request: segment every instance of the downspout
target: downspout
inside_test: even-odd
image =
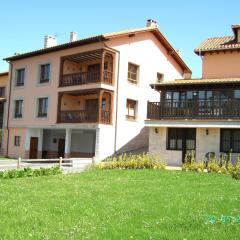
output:
[[[117,77],[116,94],[116,110],[115,121],[115,125],[114,142],[114,154],[116,153],[117,149],[117,134],[118,118],[118,105],[119,89],[119,74],[120,58],[120,51],[117,50],[112,48],[108,47],[105,42],[103,42],[104,46],[117,52],[118,54],[118,62]]]
[[[7,61],[9,63],[11,71],[10,72],[10,76],[9,80],[10,78],[9,89],[8,103],[7,116],[7,123],[6,127],[7,131],[7,141],[6,152],[6,156],[8,156],[9,148],[9,125],[10,111],[10,107],[11,93],[12,77],[13,66],[11,62]]]

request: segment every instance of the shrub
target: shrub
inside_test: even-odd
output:
[[[205,159],[199,162],[196,162],[195,157],[195,153],[193,150],[191,153],[187,153],[185,157],[185,161],[182,166],[182,170],[185,171],[192,171],[203,172],[206,167],[208,173],[216,173],[229,174],[234,178],[239,180],[240,178],[240,156],[238,156],[238,160],[236,164],[234,166],[232,163],[232,153],[226,154],[221,154],[219,158],[218,158],[214,155],[211,156],[210,159]]]
[[[34,169],[30,168],[16,169],[8,170],[0,172],[0,178],[8,179],[13,178],[31,177],[33,176],[36,177],[41,176],[54,175],[62,173],[62,170],[57,166],[53,166],[55,167],[47,168]]]
[[[166,165],[166,163],[160,159],[161,158],[157,155],[144,154],[134,155],[130,155],[125,154],[115,157],[110,157],[106,159],[102,162],[94,166],[97,168],[100,169],[165,169]]]
[[[234,179],[240,180],[240,159],[238,158],[237,164],[234,166],[233,166],[231,174]]]

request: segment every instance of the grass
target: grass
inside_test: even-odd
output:
[[[16,159],[2,156],[0,156],[0,160],[16,160]]]
[[[122,170],[99,171],[95,170],[79,174],[74,174],[32,178],[0,180],[0,239],[95,239],[202,239],[239,239],[240,225],[236,223],[232,225],[220,223],[209,225],[204,224],[208,216],[212,215],[218,218],[222,215],[240,216],[240,181],[233,180],[230,176],[214,174],[184,172],[176,171],[144,170]]]

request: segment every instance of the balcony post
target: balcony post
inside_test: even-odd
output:
[[[60,123],[61,121],[61,101],[63,94],[62,93],[58,93],[58,100],[57,115],[57,123]]]
[[[105,56],[106,52],[104,50],[102,54],[101,65],[101,71],[100,75],[101,83],[104,83],[104,68]]]
[[[102,113],[102,100],[103,92],[100,88],[98,96],[98,123],[101,123],[102,119],[101,117]]]

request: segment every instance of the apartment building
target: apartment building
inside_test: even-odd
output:
[[[78,40],[76,33],[72,32],[68,43],[57,45],[57,39],[53,36],[45,36],[44,48],[26,53],[16,55],[4,59],[10,63],[10,72],[8,90],[10,98],[4,133],[4,151],[6,155],[13,157],[20,157],[33,159],[40,158],[53,158],[62,156],[69,157],[95,157],[96,161],[101,160],[110,155],[126,152],[148,151],[148,129],[144,127],[144,122],[147,112],[147,100],[156,101],[160,98],[157,92],[149,88],[149,84],[170,79],[189,77],[191,71],[174,48],[160,31],[155,21],[148,19],[146,27],[99,35]]]
[[[0,72],[0,154],[2,154],[2,149],[3,128],[3,124],[5,112],[6,106],[5,108],[6,100],[6,88],[8,80],[8,72]]]
[[[165,160],[171,165],[181,165],[185,157],[188,152],[195,151],[197,160],[201,160],[209,153],[219,156],[231,152],[233,153],[233,159],[235,162],[240,151],[240,49],[240,25],[232,25],[233,36],[208,38],[195,49],[195,53],[202,58],[202,78],[198,79],[190,79],[167,81],[150,85],[157,91],[161,93],[161,102],[148,102],[148,111],[146,125],[150,128],[149,145],[149,151],[153,153],[160,153]]]

